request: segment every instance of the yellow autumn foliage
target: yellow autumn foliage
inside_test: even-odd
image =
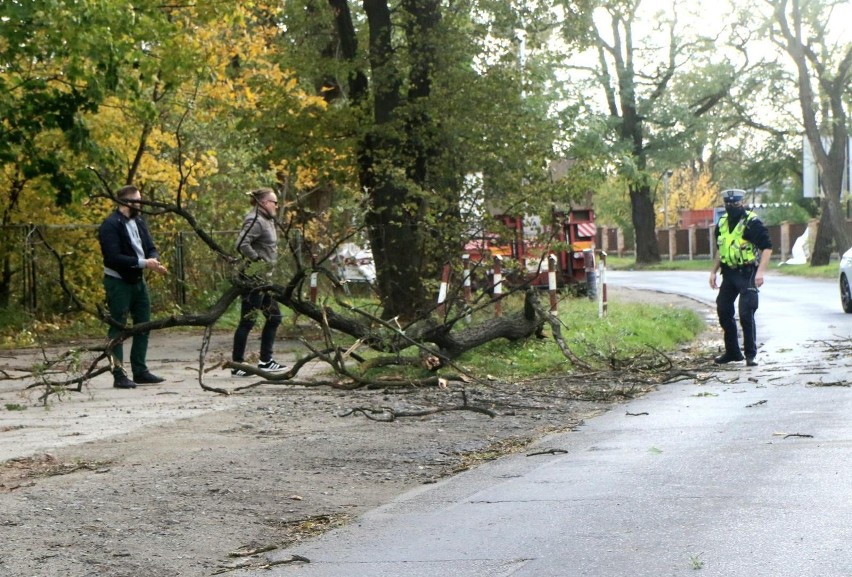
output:
[[[121,77],[122,86],[94,108],[78,112],[74,120],[84,127],[99,153],[96,167],[108,180],[113,191],[123,184],[139,155],[132,181],[143,188],[147,197],[169,202],[176,201],[179,189],[181,206],[189,211],[204,207],[216,222],[227,222],[244,209],[242,195],[222,193],[241,178],[219,174],[233,169],[232,159],[204,138],[211,133],[226,141],[228,129],[240,130],[238,122],[262,121],[266,131],[304,135],[297,150],[267,155],[270,171],[288,182],[293,198],[324,186],[351,195],[358,193],[356,157],[344,148],[328,147],[314,126],[329,105],[313,88],[303,89],[295,72],[280,65],[280,29],[272,22],[258,20],[264,2],[189,5],[173,13],[158,42],[147,47],[142,68]],[[59,304],[64,300],[58,281],[58,266],[48,264],[48,246],[61,256],[70,287],[90,306],[102,301],[102,266],[95,228],[115,206],[110,200],[89,197],[104,190],[75,190],[72,204],[60,206],[54,201],[57,192],[46,177],[22,179],[18,163],[0,164],[0,191],[11,191],[23,180],[16,206],[3,207],[4,197],[0,197],[0,211],[11,224],[34,222],[42,226],[45,238],[37,248],[42,266],[39,297]],[[71,151],[65,135],[58,130],[38,133],[37,147],[56,152],[70,172],[94,162]],[[148,220],[162,253],[169,250],[171,235],[186,224],[165,214]],[[306,240],[320,242],[329,237],[333,215],[327,213],[303,226]],[[48,62],[42,77],[61,77],[63,62]],[[276,3],[268,3],[269,14],[281,8]],[[59,83],[56,90],[71,90]]]
[[[705,169],[697,173],[689,169],[678,169],[673,171],[668,183],[668,221],[672,226],[679,221],[680,210],[693,210],[710,209],[718,204],[719,187],[712,180],[709,170]],[[656,219],[657,228],[663,228],[665,220],[663,212],[666,205],[663,186],[662,182],[658,188],[657,195],[658,201],[657,205],[658,211]]]

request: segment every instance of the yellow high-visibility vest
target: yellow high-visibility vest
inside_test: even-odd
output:
[[[737,224],[732,231],[728,228],[728,214],[723,215],[718,222],[719,233],[717,242],[718,246],[720,261],[727,266],[735,268],[755,263],[757,253],[754,245],[742,237],[749,221],[757,218],[754,213],[747,211]]]

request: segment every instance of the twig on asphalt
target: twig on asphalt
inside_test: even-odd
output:
[[[527,457],[543,455],[548,455],[564,453],[568,453],[568,451],[563,449],[559,449],[551,448],[553,449],[548,449],[540,451],[530,453],[526,454]]]

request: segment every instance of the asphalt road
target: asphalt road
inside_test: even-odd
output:
[[[268,554],[271,562],[282,562],[297,554],[312,561],[276,565],[264,571],[235,571],[232,575],[360,576],[547,577],[585,576],[852,577],[852,400],[852,360],[847,349],[839,354],[832,343],[852,338],[852,315],[843,315],[834,283],[771,275],[762,291],[759,315],[760,367],[723,367],[710,382],[672,384],[592,420],[574,432],[547,437],[529,451],[553,449],[567,452],[532,456],[510,456],[409,494],[341,529],[291,549]],[[710,303],[715,298],[704,273],[611,273],[606,282],[676,292]]]
[[[844,313],[841,308],[838,282],[834,280],[806,278],[776,274],[769,272],[759,294],[759,308],[756,314],[758,348],[758,361],[779,366],[785,370],[801,373],[812,373],[814,369],[814,351],[823,341],[837,339],[852,339],[852,315]],[[709,288],[709,265],[707,272],[635,272],[613,271],[606,273],[607,284],[619,285],[683,295],[715,306],[716,291]],[[845,371],[836,372],[820,359],[819,364],[833,375],[827,378],[850,378],[848,366]]]

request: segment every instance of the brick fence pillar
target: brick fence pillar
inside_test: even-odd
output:
[[[780,258],[782,263],[787,261],[791,254],[790,229],[790,224],[787,220],[780,223]]]
[[[715,260],[717,247],[716,245],[715,238],[716,224],[712,224],[708,227],[707,232],[709,236],[709,251],[711,260]]]
[[[669,260],[673,261],[677,253],[676,240],[676,228],[670,228],[667,230],[668,236]]]
[[[688,229],[688,259],[693,260],[695,255],[696,245],[696,225],[691,225]]]
[[[601,249],[605,251],[609,250],[609,228],[603,228],[601,236]]]

